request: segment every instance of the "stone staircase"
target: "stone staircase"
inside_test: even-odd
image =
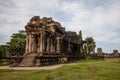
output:
[[[21,67],[30,67],[34,65],[34,61],[36,54],[34,53],[30,54],[28,54],[24,56],[24,57],[18,66]]]

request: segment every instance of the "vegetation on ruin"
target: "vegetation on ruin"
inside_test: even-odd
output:
[[[120,80],[120,59],[108,59],[110,60],[106,59],[108,60],[81,60],[76,63],[76,65],[66,65],[62,67],[52,70],[32,70],[28,71],[26,70],[27,71],[18,70],[20,71],[14,70],[0,70],[0,80]]]

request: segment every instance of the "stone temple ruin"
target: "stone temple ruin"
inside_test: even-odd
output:
[[[18,64],[19,62],[18,66],[36,66],[52,64],[60,63],[70,61],[79,59],[83,58],[82,49],[83,51],[83,46],[84,40],[83,42],[82,37],[81,30],[78,35],[76,32],[67,31],[66,32],[64,27],[62,27],[60,23],[53,20],[51,19],[53,18],[47,18],[45,17],[41,19],[39,16],[33,16],[25,27],[26,33],[26,48],[24,56],[17,61]],[[80,37],[77,36],[79,35]]]

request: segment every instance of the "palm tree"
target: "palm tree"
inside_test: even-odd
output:
[[[93,53],[92,54],[95,52],[95,48],[96,46],[93,38],[92,37],[88,37],[85,39],[86,43],[86,49],[87,47],[86,51],[87,49],[87,54]]]

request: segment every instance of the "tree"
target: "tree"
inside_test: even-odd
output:
[[[25,51],[25,47],[26,37],[25,31],[21,30],[17,33],[12,34],[10,42],[7,43],[8,47],[8,50],[11,55],[23,55]]]
[[[96,45],[93,38],[92,37],[88,37],[84,40],[86,41],[86,46],[87,54],[93,53],[92,54],[96,51],[95,50]]]
[[[7,57],[6,56],[6,45],[0,45],[0,59]]]

